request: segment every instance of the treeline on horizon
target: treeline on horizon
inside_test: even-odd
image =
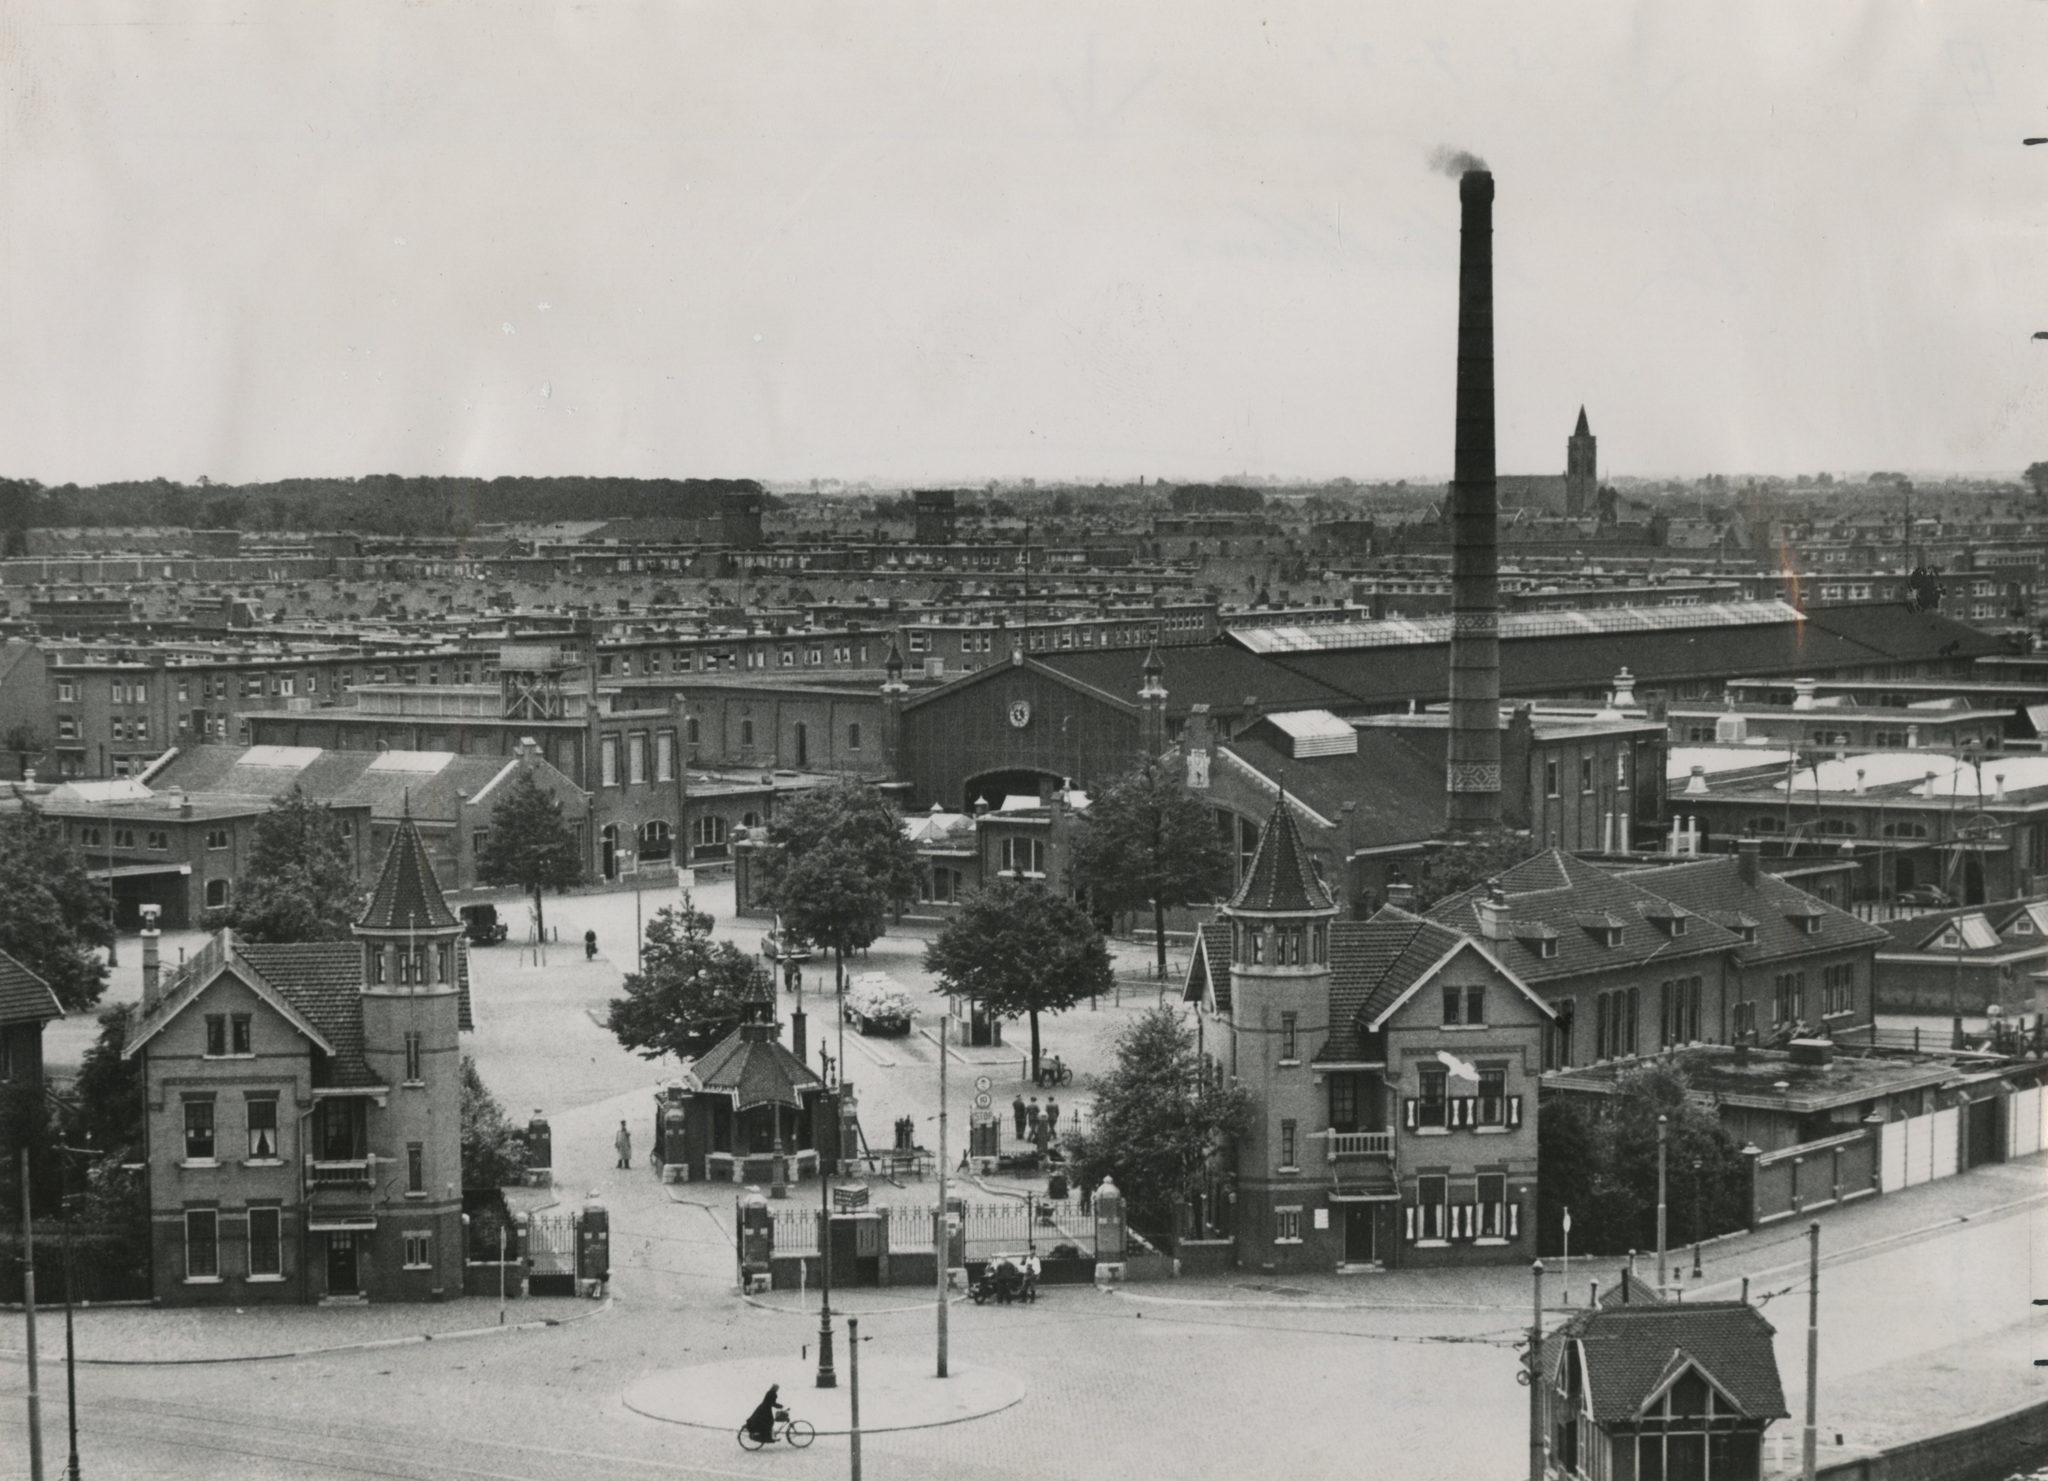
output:
[[[752,479],[658,479],[574,476],[472,478],[436,476],[373,475],[360,478],[309,478],[247,484],[185,484],[165,479],[47,487],[33,480],[0,479],[0,531],[19,532],[32,528],[160,526],[244,530],[344,531],[395,536],[468,536],[480,525],[600,519],[661,518],[700,519],[716,517],[726,493],[762,493],[762,484]]]

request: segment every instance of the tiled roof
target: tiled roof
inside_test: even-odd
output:
[[[1756,940],[1738,947],[1734,958],[1746,966],[1846,946],[1873,946],[1890,940],[1883,928],[1823,902],[1789,882],[1759,869],[1755,885],[1743,882],[1739,856],[1718,855],[1686,863],[1629,870],[1622,876],[1727,929],[1746,919],[1754,923]],[[1810,934],[1794,922],[1805,915],[1819,920],[1819,931]]]
[[[745,1031],[755,1025],[741,1025],[712,1048],[691,1067],[690,1074],[701,1090],[732,1095],[736,1110],[743,1111],[756,1106],[778,1104],[801,1109],[803,1090],[822,1088],[822,1080],[776,1040],[751,1036]]]
[[[1328,891],[1314,873],[1290,807],[1282,795],[1260,837],[1253,859],[1228,907],[1232,910],[1260,913],[1295,913],[1328,910],[1334,906]]]
[[[0,952],[0,1024],[39,1023],[64,1017],[64,1010],[50,987],[36,974],[4,952]]]
[[[1580,1314],[1564,1325],[1552,1342],[1574,1344],[1584,1356],[1593,1419],[1604,1426],[1628,1422],[1687,1364],[1695,1366],[1753,1420],[1789,1417],[1773,1348],[1774,1329],[1753,1307],[1738,1301],[1616,1305]]]
[[[2048,937],[2020,932],[2008,939],[2007,933],[2017,916],[2040,910],[2044,903],[2039,897],[1955,907],[1894,919],[1879,926],[1886,937],[1880,948],[1891,952],[1932,950],[1934,941],[1955,922],[1977,915],[2002,938],[1994,947],[1965,948],[1963,954],[1966,961],[1974,954],[1997,955],[2034,950],[2048,945]],[[1954,948],[1947,948],[1944,954],[1952,954]]]
[[[1333,822],[1341,817],[1346,803],[1353,804],[1354,831],[1345,846],[1360,848],[1426,841],[1441,835],[1444,824],[1444,773],[1394,735],[1369,729],[1360,732],[1356,753],[1297,759],[1256,736],[1240,736],[1218,745],[1249,768]]]
[[[1331,926],[1329,1036],[1318,1058],[1328,1062],[1357,1062],[1364,1052],[1360,1036],[1365,1027],[1459,941],[1457,933],[1424,918],[1387,906],[1366,921],[1338,921]]]
[[[360,929],[377,931],[433,930],[457,927],[460,923],[449,909],[418,830],[408,813],[400,818],[368,908],[357,923]]]
[[[1612,969],[1648,965],[1726,950],[1742,943],[1737,933],[1697,915],[1688,917],[1684,934],[1673,936],[1650,921],[1670,913],[1671,903],[1631,876],[1614,875],[1553,848],[1505,871],[1500,878],[1512,924],[1539,923],[1556,930],[1556,954],[1544,958],[1513,940],[1493,944],[1507,966],[1526,981],[1538,983]],[[1433,920],[1483,939],[1477,906],[1488,896],[1483,884],[1438,903],[1428,913]],[[1606,914],[1623,922],[1618,945],[1607,946],[1599,933],[1580,923],[1580,916]]]
[[[232,950],[306,1017],[334,1048],[323,1080],[328,1086],[371,1087],[382,1083],[365,1061],[362,1013],[362,948],[354,942],[253,943],[236,940]]]
[[[1232,1004],[1230,967],[1232,947],[1231,928],[1226,922],[1208,922],[1198,928],[1198,950],[1191,955],[1188,980],[1184,988],[1183,1001],[1201,1003],[1205,989],[1212,991],[1218,1013],[1230,1013]]]

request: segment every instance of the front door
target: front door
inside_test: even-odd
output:
[[[1375,1234],[1375,1209],[1372,1204],[1352,1204],[1344,1206],[1344,1261],[1348,1264],[1369,1264],[1377,1261]]]
[[[353,1231],[331,1231],[326,1234],[327,1246],[327,1292],[332,1295],[351,1295],[359,1293],[358,1254],[358,1236]]]

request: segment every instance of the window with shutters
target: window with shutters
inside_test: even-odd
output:
[[[1506,1178],[1501,1174],[1481,1174],[1477,1179],[1477,1239],[1506,1239],[1508,1229]]]
[[[1424,1176],[1417,1179],[1416,1206],[1409,1212],[1413,1215],[1410,1238],[1425,1242],[1440,1242],[1448,1239],[1448,1180],[1442,1176]]]
[[[1479,1084],[1475,1108],[1475,1121],[1478,1126],[1506,1126],[1508,1119],[1505,1067],[1493,1067],[1481,1066],[1479,1074]]]
[[[1447,1069],[1429,1065],[1420,1071],[1420,1095],[1416,1109],[1418,1128],[1445,1128],[1447,1124]]]

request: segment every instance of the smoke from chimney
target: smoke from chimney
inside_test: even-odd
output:
[[[1452,546],[1453,627],[1450,646],[1447,826],[1454,832],[1477,833],[1499,826],[1501,819],[1501,766],[1497,576],[1497,498],[1495,441],[1491,232],[1494,180],[1483,168],[1467,168],[1460,176],[1461,223],[1454,471],[1450,499]]]
[[[1470,152],[1448,146],[1440,146],[1429,154],[1428,161],[1431,169],[1454,179],[1473,172],[1486,172],[1487,167],[1484,161]]]

